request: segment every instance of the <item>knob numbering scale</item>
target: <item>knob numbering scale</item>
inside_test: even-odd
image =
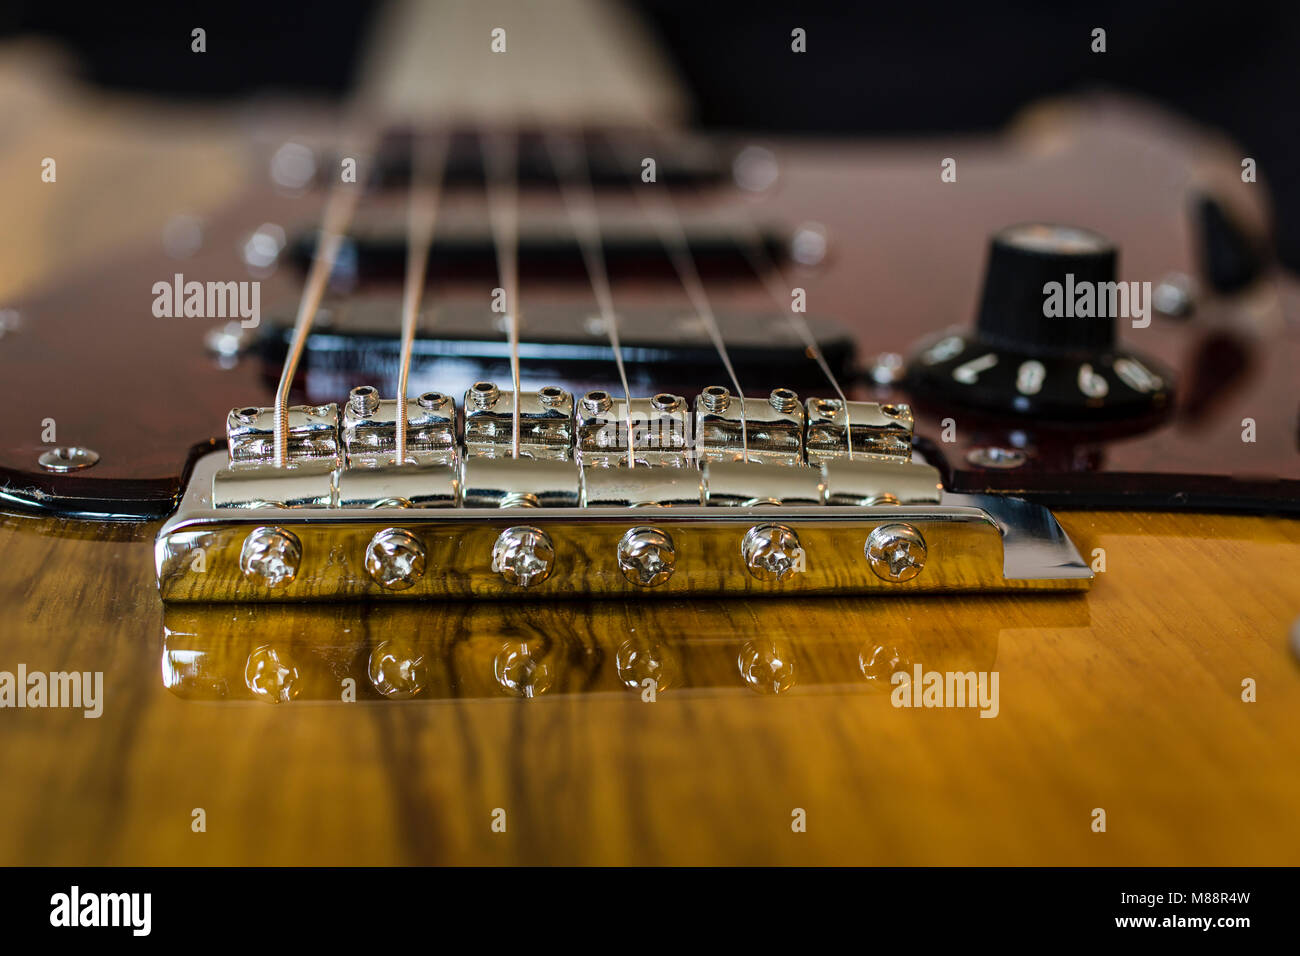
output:
[[[1150,321],[1150,303],[1137,297],[1146,295],[1140,283],[1116,281],[1117,249],[1104,237],[1079,227],[1023,223],[998,232],[992,239],[977,322],[973,331],[950,330],[922,344],[908,367],[908,388],[917,400],[938,407],[971,407],[995,413],[1082,424],[1146,419],[1164,413],[1173,399],[1172,375],[1148,359],[1116,344],[1118,321]]]

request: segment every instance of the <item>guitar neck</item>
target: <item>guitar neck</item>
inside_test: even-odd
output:
[[[395,126],[426,125],[673,128],[682,124],[690,112],[686,93],[642,25],[627,7],[597,0],[550,0],[543,4],[517,0],[457,0],[427,3],[404,0],[391,5],[375,28],[363,59],[356,90],[357,104]]]

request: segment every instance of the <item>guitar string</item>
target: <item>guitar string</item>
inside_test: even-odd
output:
[[[437,133],[413,133],[411,160],[411,178],[407,230],[407,257],[403,293],[401,354],[397,398],[396,464],[406,465],[408,416],[407,409],[409,372],[420,305],[426,282],[428,261],[434,234],[446,163],[448,136],[445,132]]]
[[[739,238],[739,244],[748,262],[780,310],[785,313],[797,336],[803,341],[806,356],[815,360],[839,399],[845,415],[848,458],[852,461],[854,454],[848,400],[844,391],[816,341],[803,315],[788,307],[785,275],[766,249],[760,229],[746,213],[737,222],[737,231],[745,234]]]
[[[297,311],[291,343],[284,362],[275,398],[274,421],[274,463],[276,467],[285,467],[288,461],[288,405],[290,388],[297,371],[311,327],[318,310],[364,186],[362,181],[348,183],[340,180],[334,183],[328,196],[316,245]],[[354,149],[344,151],[356,158],[356,169],[368,169],[374,139],[368,135],[359,140]]]
[[[547,146],[563,199],[574,231],[613,352],[625,399],[625,425],[628,437],[627,464],[629,468],[635,467],[634,434],[632,423],[632,402],[600,230],[599,217],[584,144],[549,132],[546,137]]]
[[[498,267],[498,280],[505,296],[507,330],[509,338],[511,375],[513,394],[512,438],[512,456],[518,459],[520,447],[520,380],[519,339],[520,311],[518,307],[518,134],[512,126],[508,131],[480,131],[486,175],[486,192]]]
[[[736,392],[740,407],[742,444],[742,460],[748,461],[748,442],[745,397],[692,254],[683,224],[666,184],[657,183],[653,189],[639,188],[650,184],[637,182],[633,187],[644,213],[654,226],[689,299],[699,318],[703,320],[709,335]],[[634,161],[632,166],[635,177],[642,164]]]

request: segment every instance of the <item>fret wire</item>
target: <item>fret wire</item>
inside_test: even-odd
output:
[[[298,368],[309,332],[337,260],[338,253],[364,188],[361,181],[350,183],[336,181],[331,188],[323,215],[320,232],[297,312],[292,341],[284,362],[275,398],[274,421],[274,463],[276,467],[285,467],[288,460],[288,405],[290,388]],[[372,141],[368,136],[351,153],[357,158],[357,169],[368,169]]]
[[[480,139],[484,153],[487,200],[498,264],[499,281],[505,294],[507,327],[509,337],[511,373],[513,393],[512,456],[518,459],[520,448],[520,413],[519,409],[520,375],[517,296],[518,290],[518,149],[517,134],[512,126],[509,132],[480,132]]]
[[[740,244],[745,257],[780,310],[786,314],[798,337],[803,341],[807,355],[815,360],[840,400],[846,416],[846,437],[849,459],[853,460],[854,453],[852,444],[851,423],[846,395],[813,335],[804,317],[792,309],[788,309],[787,290],[783,272],[764,247],[761,232],[751,218],[746,213],[738,222],[737,231],[743,233]]]
[[[598,212],[585,153],[585,143],[549,132],[546,137],[547,146],[565,204],[612,348],[625,400],[625,422],[628,438],[627,463],[629,468],[635,467],[631,397],[601,237]]]
[[[401,359],[397,398],[396,464],[405,465],[408,421],[407,406],[409,372],[420,305],[426,281],[428,260],[434,233],[445,168],[448,134],[417,134],[413,138],[411,180],[408,214],[408,251],[403,293]]]

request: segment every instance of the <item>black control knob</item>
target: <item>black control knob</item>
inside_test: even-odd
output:
[[[1095,308],[1075,309],[1076,291],[1090,287],[1110,289],[1102,283],[1115,283],[1118,256],[1115,246],[1102,236],[1081,228],[1025,223],[1005,229],[992,238],[977,324],[977,336],[984,342],[1016,351],[1054,353],[1106,350],[1114,345],[1115,317]]]
[[[908,366],[908,387],[917,402],[949,407],[971,407],[1013,415],[1031,415],[1043,420],[1080,422],[1146,418],[1167,408],[1172,400],[1172,376],[1150,361],[1115,345],[1117,322],[1130,321],[1139,329],[1151,320],[1150,283],[1117,282],[1117,249],[1108,239],[1083,228],[1049,224],[1021,224],[1004,229],[993,238],[974,332],[950,330],[923,344]]]

